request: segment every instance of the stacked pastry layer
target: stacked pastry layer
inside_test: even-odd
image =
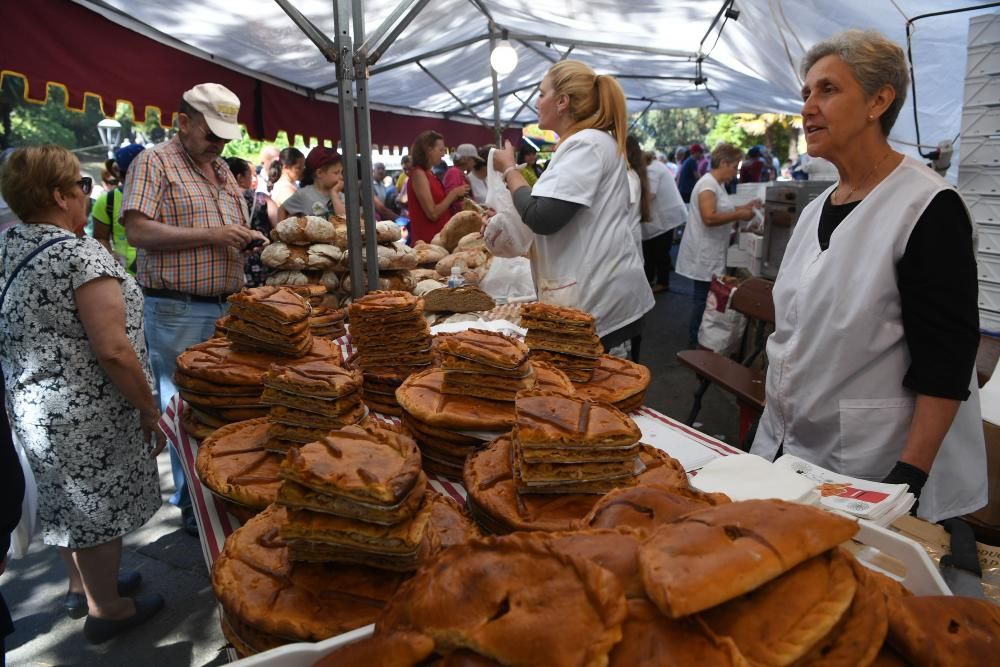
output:
[[[597,365],[589,381],[576,384],[576,393],[583,397],[608,403],[627,413],[634,411],[644,404],[645,396],[651,380],[651,373],[647,367],[628,360],[604,354],[597,361]]]
[[[182,418],[185,429],[196,438],[204,438],[215,429],[230,423],[266,416],[269,409],[259,400],[263,389],[263,377],[273,363],[280,361],[287,365],[320,361],[336,365],[339,361],[339,352],[329,341],[315,340],[307,356],[294,360],[274,354],[238,350],[229,338],[214,338],[192,346],[178,356],[174,382],[190,409],[184,411]]]
[[[281,537],[288,545],[291,559],[317,562],[332,561],[362,563],[396,571],[416,569],[430,516],[430,504],[425,502],[426,478],[421,470],[419,451],[412,439],[400,433],[370,425],[365,427],[349,426],[320,440],[289,450],[279,472],[285,481],[279,491],[278,502],[288,507],[288,521],[280,530]]]
[[[514,450],[513,475],[518,492],[522,494],[549,493],[592,493],[603,494],[616,488],[634,485],[636,477],[645,469],[639,457],[641,431],[629,417],[610,405],[580,398],[541,391],[519,395],[515,405],[516,421],[512,435]]]
[[[346,313],[346,309],[335,309],[322,306],[318,307],[314,307],[310,319],[310,331],[314,337],[318,337],[327,339],[334,340],[343,336],[347,333],[345,325]]]
[[[265,286],[246,289],[229,297],[230,315],[222,320],[220,325],[237,348],[296,357],[304,356],[312,346],[309,320],[312,310],[307,299],[286,288]]]
[[[428,367],[432,360],[430,329],[423,317],[423,301],[404,291],[374,291],[349,305],[350,326],[353,342],[358,351],[358,364],[365,373],[364,400],[376,411],[399,416],[401,412],[395,397],[393,386],[397,378],[401,382],[412,373]],[[394,393],[383,393],[392,388]]]
[[[528,330],[525,341],[534,358],[550,362],[564,372],[574,382],[586,382],[590,379],[604,350],[599,338],[596,334],[593,316],[583,311],[544,303],[533,303],[522,306],[520,325]]]
[[[440,366],[444,371],[443,393],[470,396],[512,402],[518,392],[530,389],[535,385],[534,373],[528,359],[529,351],[525,343],[501,333],[475,329],[468,329],[452,336],[443,337],[437,347],[441,359]]]
[[[325,437],[333,430],[357,423],[364,418],[366,411],[360,395],[361,378],[359,372],[346,370],[328,360],[319,360],[309,363],[300,363],[293,366],[274,366],[263,378],[264,387],[260,402],[270,406],[268,417],[271,423],[266,446],[268,450],[283,453],[293,448]]]

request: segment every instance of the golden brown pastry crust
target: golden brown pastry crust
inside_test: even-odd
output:
[[[228,297],[231,314],[241,319],[272,326],[276,323],[294,323],[308,318],[311,312],[311,307],[307,299],[284,287],[268,286],[248,288]]]
[[[521,309],[521,315],[520,326],[527,328],[544,328],[555,331],[571,331],[594,329],[594,319],[592,315],[581,310],[539,302],[524,304]]]
[[[498,332],[471,328],[441,340],[439,348],[442,352],[486,366],[515,371],[521,369],[528,359],[529,350],[523,342]]]
[[[836,548],[802,563],[781,576],[742,596],[703,612],[699,616],[714,634],[731,638],[740,651],[751,663],[781,666],[790,665],[801,658],[837,626],[851,605],[858,586],[847,557]]]
[[[246,523],[229,537],[212,570],[213,590],[228,615],[257,630],[293,641],[319,641],[373,622],[403,579],[402,575],[355,565],[316,563],[295,563],[288,559],[287,548],[278,536],[278,527],[286,520],[284,508],[272,506]]]
[[[627,407],[632,407],[628,400],[638,394],[643,393],[647,390],[651,381],[651,373],[647,367],[624,359],[605,354],[600,356],[598,365],[589,381],[576,385],[577,394],[583,397],[611,403],[625,403]]]
[[[623,626],[623,637],[611,653],[609,667],[673,667],[683,665],[713,667],[750,667],[731,639],[714,636],[703,628],[696,618],[672,620],[662,615],[647,599],[629,599],[628,604],[628,615]]]
[[[658,527],[641,547],[640,566],[648,594],[664,614],[676,618],[710,608],[753,590],[803,562],[833,548],[852,537],[858,530],[856,522],[817,508],[774,500],[753,500],[715,506],[683,517],[672,523]]]
[[[852,557],[848,557],[858,586],[850,608],[838,624],[803,657],[796,663],[796,667],[867,667],[874,662],[886,638],[888,621],[886,597],[877,585],[871,585],[869,574],[875,574]]]
[[[491,532],[502,534],[516,530],[531,531],[569,531],[575,523],[587,515],[601,496],[590,494],[517,494],[511,465],[512,443],[510,436],[506,435],[496,439],[484,448],[468,456],[463,472],[463,483],[468,494],[468,506],[477,522]],[[661,471],[667,470],[667,476],[674,477],[676,461],[652,448],[642,448],[640,456],[647,469],[634,482],[639,485],[658,484],[664,479]]]
[[[343,369],[335,359],[325,359],[301,362],[291,366],[275,365],[263,378],[263,385],[285,392],[316,397],[333,398],[340,398],[353,393],[360,389],[362,378],[360,372]]]
[[[361,503],[345,497],[322,494],[299,484],[286,480],[279,489],[276,503],[286,507],[311,510],[383,525],[394,525],[412,517],[420,509],[427,486],[426,476],[421,474],[410,493],[397,506],[387,506],[368,503]]]
[[[620,637],[626,610],[625,599],[615,575],[588,561],[557,552],[543,536],[519,535],[502,538],[487,538],[452,547],[401,587],[377,622],[376,633],[398,628],[411,628],[431,636],[439,650],[444,652],[465,647],[506,664],[538,664],[552,667],[605,665],[609,651]],[[549,628],[555,618],[564,631],[554,633]],[[477,594],[467,594],[474,585]]]
[[[645,598],[645,593],[638,566],[638,551],[643,535],[627,527],[617,529],[603,529],[560,531],[547,534],[553,548],[563,553],[588,560],[610,571],[618,578],[626,598]]]
[[[651,533],[657,526],[671,522],[685,515],[711,506],[731,502],[724,494],[708,494],[692,488],[664,488],[652,486],[616,489],[600,499],[591,511],[580,523],[580,528],[612,528],[620,526],[627,526],[635,529],[645,535]]]
[[[190,347],[177,358],[178,373],[190,378],[201,380],[213,385],[227,385],[260,387],[263,383],[263,376],[275,362],[290,364],[299,363],[270,354],[242,351],[233,348],[231,341],[225,338],[214,338]],[[315,358],[332,359],[340,360],[339,349],[328,341],[313,340],[309,353],[301,359],[307,362]]]
[[[411,491],[420,475],[420,455],[415,442],[409,436],[372,425],[345,427],[319,442],[310,443],[288,453],[281,465],[281,477],[328,495],[338,495],[373,504],[396,505]]]
[[[196,462],[196,470],[201,481],[214,493],[249,507],[264,508],[275,501],[281,480],[278,474],[281,458],[265,449],[267,437],[268,421],[264,417],[222,426],[200,444]]]
[[[177,387],[196,394],[238,396],[258,398],[263,388],[261,384],[241,385],[231,385],[219,384],[192,377],[178,370],[174,375],[174,382]]]
[[[544,350],[581,357],[596,359],[604,353],[604,348],[596,334],[587,334],[580,337],[562,333],[558,334],[552,333],[548,335],[537,329],[529,329],[524,341],[531,350]]]
[[[193,411],[189,410],[184,410],[180,419],[182,428],[192,437],[200,441],[210,436],[218,427],[216,426],[204,424],[195,417]]]
[[[551,364],[532,360],[531,364],[535,374],[536,381],[533,390],[538,391],[549,391],[559,393],[565,395],[575,395],[575,387],[567,374]]]
[[[994,663],[1000,649],[1000,608],[986,600],[953,596],[908,596],[889,598],[888,603],[889,629],[887,643],[904,661],[917,667],[931,666],[976,667]]]
[[[281,405],[272,405],[268,413],[269,419],[273,422],[293,426],[303,426],[309,428],[332,430],[343,428],[344,426],[358,423],[365,415],[364,405],[356,404],[351,409],[338,415],[324,415]]]
[[[287,522],[280,527],[279,533],[284,542],[303,541],[351,549],[382,555],[403,555],[415,554],[422,541],[431,515],[429,504],[425,502],[414,516],[392,525],[377,524],[309,510],[287,509]]]
[[[516,420],[514,436],[525,449],[537,446],[551,448],[557,445],[564,448],[578,448],[626,446],[637,442],[642,434],[638,427],[629,417],[610,405],[573,396],[566,396],[546,391],[531,391],[520,394],[515,404]]]
[[[299,411],[313,413],[328,417],[339,418],[343,421],[343,415],[356,411],[361,400],[360,394],[354,392],[338,398],[329,398],[309,395],[302,393],[291,393],[283,390],[279,390],[266,385],[259,400],[263,404],[273,406],[278,405],[288,407]]]
[[[514,408],[511,403],[471,397],[449,395],[442,392],[445,371],[436,367],[413,374],[396,390],[396,398],[400,406],[424,423],[441,428],[453,430],[495,430],[500,431],[509,429],[514,424]]]

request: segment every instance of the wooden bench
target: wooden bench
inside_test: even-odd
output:
[[[712,384],[716,384],[736,397],[739,408],[739,443],[745,449],[749,449],[748,439],[755,422],[761,415],[765,402],[765,372],[750,367],[763,352],[766,342],[766,324],[773,324],[775,319],[772,292],[774,283],[760,278],[752,278],[743,282],[733,294],[730,306],[747,317],[749,321],[744,341],[744,348],[748,347],[750,328],[755,325],[756,332],[751,343],[749,352],[740,362],[708,350],[687,350],[677,353],[678,360],[693,371],[701,379],[694,396],[694,403],[686,423],[692,426],[700,411],[703,396]]]

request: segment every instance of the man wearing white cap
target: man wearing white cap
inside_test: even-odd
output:
[[[220,84],[202,83],[184,93],[177,116],[178,134],[171,140],[142,152],[131,164],[121,209],[129,243],[138,249],[138,278],[145,295],[145,330],[152,368],[162,409],[176,392],[173,382],[177,356],[188,347],[213,336],[215,322],[227,309],[227,296],[243,288],[243,253],[254,245],[267,243],[265,236],[250,228],[243,194],[221,154],[227,142],[242,135],[236,118],[241,104],[236,94]],[[171,460],[176,491],[170,502],[181,508],[185,531],[198,534],[180,461],[171,446]]]

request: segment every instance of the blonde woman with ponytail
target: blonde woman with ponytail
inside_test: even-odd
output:
[[[629,213],[631,202],[626,163],[627,111],[624,93],[615,78],[597,74],[583,62],[568,60],[553,64],[541,82],[537,105],[540,127],[557,133],[560,139],[546,169],[532,188],[515,166],[514,149],[510,142],[494,153],[494,168],[501,172],[523,222],[535,233],[530,255],[539,300],[592,312],[604,347],[609,352],[640,333],[643,315],[655,305],[651,290],[646,281],[641,256],[630,232]]]

